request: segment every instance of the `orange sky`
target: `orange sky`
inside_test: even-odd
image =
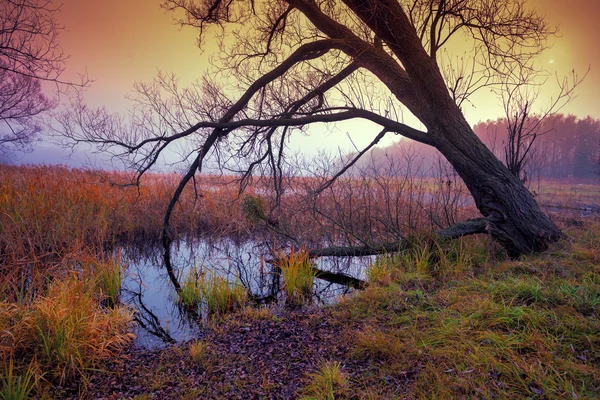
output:
[[[59,20],[67,29],[61,33],[60,41],[66,54],[70,54],[66,77],[74,77],[78,73],[86,70],[91,78],[95,80],[87,95],[88,102],[94,106],[107,105],[111,110],[125,112],[129,104],[124,98],[135,81],[150,81],[159,70],[176,73],[184,83],[200,77],[207,66],[209,50],[202,55],[196,45],[196,32],[191,28],[180,28],[173,23],[171,14],[165,14],[159,6],[160,0],[64,0]],[[583,74],[591,64],[591,71],[578,92],[578,98],[562,110],[583,117],[589,114],[600,119],[600,24],[596,19],[600,14],[600,0],[528,0],[544,13],[551,24],[561,24],[561,37],[556,39],[554,47],[542,56],[542,61],[550,70],[555,69],[562,75],[574,69]],[[471,124],[483,119],[500,117],[501,113],[498,99],[487,92],[479,94],[474,100],[476,107],[465,106],[466,115]],[[298,144],[301,148],[310,145],[311,139],[299,139]]]

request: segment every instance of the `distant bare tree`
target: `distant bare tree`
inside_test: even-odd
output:
[[[39,116],[56,105],[56,101],[45,94],[42,89],[42,82],[49,82],[59,85],[71,85],[60,81],[66,59],[58,42],[58,34],[61,29],[55,18],[60,6],[55,6],[51,0],[0,0],[0,154],[16,150],[27,150],[40,130]]]
[[[596,151],[593,157],[593,161],[596,166],[596,170],[599,178],[600,176],[600,139],[599,137],[596,147]]]
[[[507,138],[504,144],[504,157],[507,168],[517,177],[526,183],[525,169],[535,158],[536,149],[534,145],[538,137],[549,131],[541,129],[548,117],[557,113],[575,97],[575,90],[581,83],[587,74],[580,78],[573,70],[572,76],[561,79],[556,76],[557,84],[559,91],[544,108],[540,108],[537,112],[535,106],[539,99],[542,87],[547,81],[544,77],[544,71],[535,70],[528,66],[524,67],[509,80],[505,82],[500,91],[500,96],[502,100],[507,124]]]

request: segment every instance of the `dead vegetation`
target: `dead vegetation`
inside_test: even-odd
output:
[[[118,305],[121,263],[109,247],[123,236],[155,232],[161,223],[150,216],[160,215],[161,187],[169,182],[158,178],[139,193],[113,187],[89,172],[50,167],[0,169],[2,201],[0,312],[1,395],[46,398],[198,398],[434,398],[474,397],[591,398],[599,391],[600,223],[596,217],[553,216],[570,238],[542,254],[512,260],[485,235],[445,241],[417,230],[420,217],[428,228],[437,226],[433,219],[464,212],[449,185],[426,179],[401,185],[403,178],[359,177],[329,194],[330,203],[309,204],[292,195],[282,198],[296,214],[269,214],[268,198],[263,204],[266,219],[276,217],[280,226],[309,244],[312,236],[329,231],[329,244],[345,240],[355,243],[372,243],[400,232],[410,232],[411,245],[399,253],[379,256],[367,271],[368,287],[324,310],[305,305],[294,310],[280,306],[257,309],[224,301],[225,308],[237,310],[232,315],[215,311],[203,336],[194,342],[146,352],[130,348],[132,311]],[[239,230],[253,235],[265,231],[260,218],[256,226],[242,217],[236,190],[216,187],[214,197],[206,190],[201,204],[186,203],[194,211],[181,221],[181,233],[219,225],[221,219],[230,221],[221,233]],[[373,208],[357,215],[368,223],[364,230],[352,238],[348,233],[353,220],[345,218],[353,207],[378,185]],[[410,202],[426,194],[449,202],[405,204],[409,218],[392,224],[385,211],[403,193]],[[287,286],[298,305],[305,301],[309,285]],[[317,211],[332,208],[340,218],[326,218]],[[298,193],[308,180],[294,181]],[[321,223],[306,226],[320,216]],[[298,251],[299,265],[306,263]]]

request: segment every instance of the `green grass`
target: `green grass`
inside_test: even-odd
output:
[[[208,314],[223,314],[237,310],[243,307],[245,303],[247,294],[242,285],[229,283],[228,280],[215,274],[209,274],[204,276],[202,281],[203,295],[205,301]]]
[[[396,371],[409,371],[414,378],[410,382],[407,398],[595,398],[600,390],[600,257],[597,242],[589,237],[600,238],[600,223],[591,223],[582,230],[569,231],[572,243],[562,243],[544,254],[498,263],[486,262],[486,273],[474,276],[473,267],[480,262],[484,249],[468,250],[474,257],[457,255],[457,248],[438,246],[413,249],[402,261],[374,267],[379,277],[381,270],[393,278],[387,285],[373,285],[335,308],[336,317],[360,329],[345,332],[353,343],[351,356],[368,362],[371,369],[351,383],[359,398],[384,398],[395,391],[383,382]],[[427,274],[431,279],[405,279],[409,275]],[[466,247],[483,245],[464,243]]]
[[[315,272],[310,263],[308,256],[308,252],[305,250],[294,251],[293,248],[289,255],[278,260],[278,265],[282,273],[284,284],[284,290],[286,294],[286,303],[293,305],[300,305],[311,301],[313,286],[315,276]]]
[[[178,294],[180,303],[189,308],[193,308],[199,306],[202,301],[202,278],[201,274],[196,267],[192,267],[181,281],[181,288]]]
[[[105,296],[106,303],[111,307],[116,307],[119,303],[122,278],[122,267],[120,257],[117,258],[108,260],[108,261],[96,263],[95,268],[95,272],[97,279],[99,289],[101,294]]]
[[[0,400],[25,400],[31,398],[37,382],[36,374],[31,365],[20,375],[16,375],[16,373],[12,356],[11,356],[5,369],[0,377]]]
[[[232,284],[225,278],[210,272],[205,273],[200,271],[194,267],[184,276],[179,294],[179,301],[185,306],[194,309],[204,308],[208,315],[223,314],[237,310],[243,307],[246,301],[247,295],[246,290],[239,284]]]

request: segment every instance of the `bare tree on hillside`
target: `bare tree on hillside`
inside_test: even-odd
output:
[[[48,82],[60,85],[71,85],[60,81],[66,59],[58,42],[58,34],[61,28],[55,20],[59,7],[54,5],[52,0],[0,0],[0,154],[16,150],[27,150],[40,130],[39,116],[56,105],[56,101],[48,97],[42,90],[42,82]]]
[[[341,2],[305,0],[258,1],[244,0],[164,0],[164,8],[180,14],[180,23],[198,29],[200,47],[207,38],[220,40],[220,51],[215,54],[216,71],[192,87],[181,90],[176,79],[163,75],[153,84],[137,86],[137,107],[130,122],[101,110],[91,110],[78,100],[61,118],[63,132],[74,142],[92,143],[126,162],[141,175],[152,167],[166,149],[184,141],[189,149],[182,159],[188,166],[166,212],[163,236],[168,246],[170,216],[184,188],[202,168],[208,157],[245,157],[247,177],[259,165],[268,165],[276,181],[280,178],[288,137],[296,131],[306,132],[312,124],[329,124],[356,119],[368,120],[380,126],[378,133],[357,132],[352,134],[372,135],[374,143],[391,132],[437,148],[465,182],[483,218],[456,225],[447,237],[488,232],[514,256],[543,250],[563,236],[561,232],[541,210],[523,183],[498,160],[475,135],[456,102],[465,98],[458,92],[462,85],[445,81],[439,62],[441,52],[451,40],[470,40],[479,53],[477,70],[465,69],[464,74],[483,71],[499,81],[510,71],[527,64],[546,47],[546,40],[554,32],[535,11],[527,8],[525,0],[345,0]],[[400,115],[411,112],[426,129],[420,130],[404,124]],[[466,75],[455,79],[478,82]]]

